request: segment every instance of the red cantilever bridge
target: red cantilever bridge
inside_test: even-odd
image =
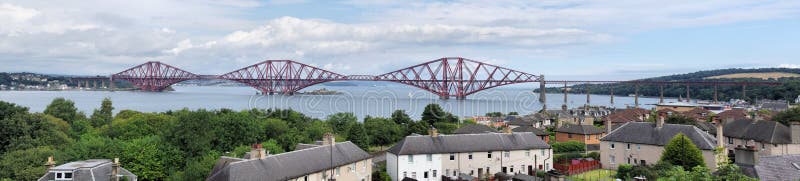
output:
[[[495,87],[517,83],[540,82],[544,80],[543,76],[531,74],[482,62],[456,57],[449,57],[435,60],[375,76],[371,75],[343,75],[306,64],[290,60],[268,60],[221,75],[199,75],[159,62],[148,62],[128,69],[119,73],[111,75],[110,79],[125,80],[144,91],[161,91],[173,84],[187,80],[202,79],[223,79],[239,82],[250,86],[265,94],[281,93],[286,94],[293,94],[304,88],[321,83],[335,81],[380,81],[395,82],[412,86],[428,91],[439,96],[444,99],[451,97],[462,99],[471,94]]]
[[[689,85],[713,85],[715,90],[714,97],[716,103],[717,86],[742,86],[742,98],[746,98],[746,89],[747,85],[766,86],[781,85],[777,82],[684,82],[662,81],[601,81],[571,80],[563,81],[555,80],[545,81],[544,75],[536,75],[477,61],[456,57],[448,57],[427,62],[379,75],[343,75],[306,64],[290,60],[268,60],[221,75],[199,75],[159,62],[150,61],[107,77],[73,77],[72,80],[84,80],[88,88],[90,81],[94,82],[96,87],[97,80],[125,80],[144,91],[161,91],[173,84],[188,80],[201,79],[221,79],[239,82],[255,88],[264,94],[282,93],[291,95],[304,88],[325,82],[340,81],[380,81],[395,82],[412,86],[428,91],[445,99],[452,97],[463,100],[467,96],[486,89],[512,84],[534,82],[539,82],[539,101],[544,102],[545,98],[545,84],[553,84],[564,85],[564,94],[568,93],[567,84],[575,85],[586,84],[634,84],[636,88],[635,101],[638,106],[638,91],[639,85],[658,85],[661,89],[661,102],[663,102],[663,85],[682,84],[686,86],[686,97],[689,98],[690,92]],[[588,105],[590,92],[587,86],[586,92]],[[611,101],[613,103],[613,86]],[[568,101],[565,94],[564,103]]]

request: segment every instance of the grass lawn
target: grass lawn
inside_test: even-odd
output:
[[[616,174],[616,171],[612,170],[598,169],[599,170],[595,170],[576,175],[568,176],[568,178],[577,181],[611,181],[616,180],[612,177]]]

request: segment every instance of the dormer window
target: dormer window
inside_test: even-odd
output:
[[[73,173],[68,171],[64,171],[62,172],[54,172],[55,178],[54,180],[73,180]]]

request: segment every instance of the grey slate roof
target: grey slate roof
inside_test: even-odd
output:
[[[514,133],[510,134],[502,133],[485,133],[481,134],[440,135],[436,137],[428,136],[408,136],[389,149],[388,152],[397,155],[424,154],[449,153],[458,153],[473,152],[507,150],[545,149],[549,149],[550,146],[533,133]]]
[[[759,162],[754,167],[757,175],[759,179],[764,180],[800,180],[800,168],[797,167],[800,166],[800,155],[778,155],[776,156],[764,156],[759,158]],[[793,163],[798,165],[796,167]]]
[[[561,127],[555,130],[555,132],[578,134],[586,135],[599,134],[605,132],[604,130],[596,127],[592,125],[580,125],[566,124]]]
[[[112,161],[107,159],[90,159],[92,160],[77,161],[68,163],[51,168],[49,171],[69,171],[73,172],[73,180],[84,180],[107,181],[112,180],[110,176],[112,172]],[[120,168],[120,175],[125,175],[126,179],[134,181],[137,180],[137,176],[133,174],[124,168]],[[56,179],[54,173],[49,172],[37,180],[41,181],[47,181]]]
[[[775,144],[787,144],[791,143],[791,133],[790,128],[774,121],[753,121],[749,119],[740,119],[728,122],[724,125],[723,132],[724,136],[742,139]]]
[[[479,124],[469,124],[455,130],[453,134],[470,134],[485,133],[489,132],[494,133],[492,132],[497,132],[497,130],[485,125]]]
[[[699,148],[705,150],[713,150],[717,140],[711,135],[692,125],[668,124],[664,124],[662,128],[656,128],[655,123],[645,122],[629,122],[614,130],[601,139],[601,141],[607,141],[653,145],[662,146],[668,143],[673,137],[679,133],[686,135]]]
[[[536,128],[532,126],[522,126],[512,129],[512,132],[531,132],[539,136],[548,135],[549,135],[546,131],[539,129]]]
[[[299,143],[301,144],[297,144],[295,150],[301,150],[305,149],[312,148],[316,147],[321,146],[321,142],[320,144],[309,144]]]
[[[509,121],[505,124],[509,125],[522,126],[531,126],[533,125],[533,121],[529,121],[524,119],[516,119],[514,120]]]
[[[331,165],[331,150],[332,146],[328,145],[316,147],[269,156],[265,159],[236,161],[231,158],[222,157],[206,180],[211,181],[248,180],[277,181],[290,179],[352,163],[371,158],[372,156],[359,148],[354,143],[349,142],[336,143],[333,147],[333,165]]]

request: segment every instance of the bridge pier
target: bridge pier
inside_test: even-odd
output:
[[[563,101],[562,110],[566,111],[568,108],[567,104],[568,102],[568,89],[566,81],[564,84],[563,91],[563,96],[564,100]]]
[[[718,86],[716,83],[714,86],[714,103],[717,104],[718,104]]]
[[[441,95],[438,97],[442,100],[448,100],[450,97],[451,96],[445,95]]]
[[[545,112],[547,111],[546,98],[546,86],[545,77],[544,75],[540,75],[540,81],[539,79],[540,87],[540,98],[539,100],[542,105],[542,109],[541,112]]]
[[[590,86],[588,82],[586,84],[586,105],[587,109],[590,104]]]
[[[742,86],[742,100],[746,100],[745,101],[747,100],[746,90],[747,92],[746,88],[747,86],[748,85],[744,84]]]
[[[663,84],[659,84],[659,90],[660,94],[659,99],[659,103],[664,103],[664,95]]]
[[[687,99],[686,97],[687,102],[691,102],[690,91],[690,89],[689,84],[686,84],[686,91]]]
[[[613,107],[614,101],[614,88],[612,84],[610,87],[610,103]]]
[[[114,84],[114,82],[113,75],[111,76],[109,76],[109,91],[113,92],[115,87]]]
[[[466,100],[466,96],[456,96],[456,100]]]
[[[639,106],[639,84],[637,84],[639,83],[635,84],[635,107],[638,108]]]

